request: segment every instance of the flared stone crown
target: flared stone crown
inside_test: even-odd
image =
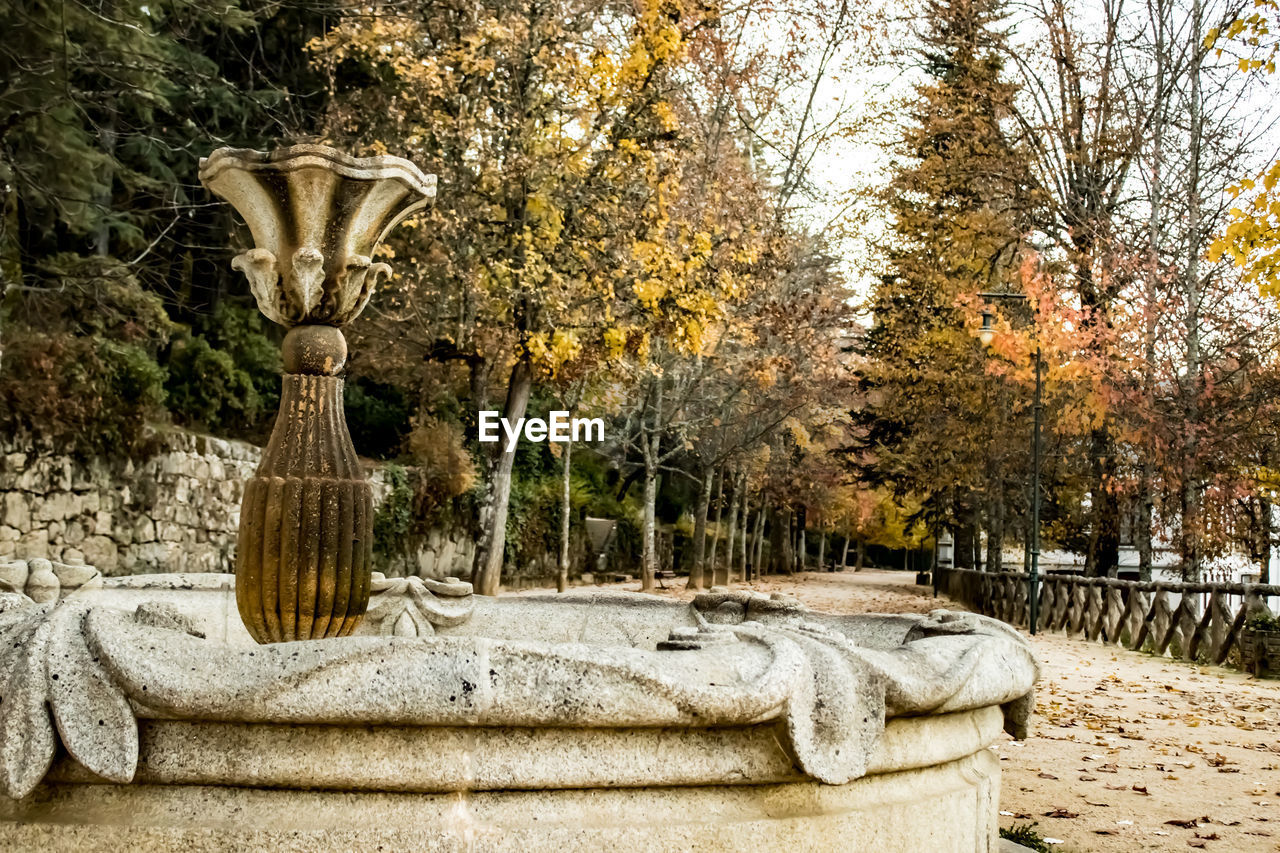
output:
[[[362,313],[378,280],[390,274],[388,265],[371,261],[375,248],[393,227],[428,204],[435,197],[436,179],[405,159],[389,156],[355,158],[323,145],[302,144],[270,152],[222,147],[200,161],[199,179],[213,193],[232,204],[250,227],[255,247],[235,257],[233,267],[245,273],[262,314],[287,328],[303,324],[345,325]]]

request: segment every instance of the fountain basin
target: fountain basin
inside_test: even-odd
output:
[[[1037,666],[1024,639],[998,622],[969,614],[833,616],[811,612],[792,599],[718,590],[689,602],[609,592],[491,598],[470,595],[466,584],[377,578],[362,636],[257,647],[237,623],[232,576],[158,575],[88,582],[43,605],[16,594],[4,594],[0,633],[28,638],[4,663],[11,686],[0,706],[5,799],[0,799],[0,845],[64,849],[279,847],[285,849],[545,850],[834,849],[985,851],[995,847],[999,762],[987,747],[1004,728],[1020,734],[1030,709]]]

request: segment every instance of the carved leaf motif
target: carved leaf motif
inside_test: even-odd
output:
[[[359,291],[353,306],[348,314],[340,322],[349,322],[360,315],[368,303],[375,289],[379,282],[390,277],[392,271],[390,266],[385,263],[374,263],[369,266],[366,274],[362,275]]]
[[[32,610],[29,615],[4,632],[3,693],[0,697],[0,786],[8,797],[19,798],[31,792],[44,776],[55,757],[54,731],[46,708],[47,690],[45,655],[53,625],[46,617],[52,607],[42,606]]]
[[[125,696],[108,678],[87,648],[82,632],[84,611],[55,615],[57,627],[52,638],[48,661],[50,699],[60,736],[68,752],[85,767],[102,777],[121,783],[132,780],[136,767],[139,746],[137,724]]]
[[[28,795],[46,774],[55,756],[55,729],[68,753],[90,771],[115,782],[131,782],[136,769],[139,747],[138,727],[127,695],[90,648],[86,634],[87,605],[69,600],[40,606],[24,595],[0,593],[0,792],[14,799]],[[142,605],[131,620],[148,627],[190,632],[189,620],[162,605]]]
[[[278,307],[277,298],[277,286],[279,279],[276,257],[270,250],[257,248],[245,252],[233,258],[231,266],[245,275],[260,310],[266,317],[274,322],[284,324],[284,318]]]
[[[293,256],[287,291],[298,322],[305,321],[314,308],[319,305],[323,293],[324,271],[323,267],[324,256],[317,248],[304,246],[296,251]]]

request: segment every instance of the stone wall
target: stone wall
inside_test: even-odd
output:
[[[172,430],[160,436],[160,451],[145,461],[80,460],[0,444],[0,560],[44,558],[64,563],[93,565],[107,576],[161,572],[234,572],[234,553],[243,485],[259,464],[261,449],[251,444]],[[389,574],[417,574],[424,577],[469,576],[474,544],[464,532],[434,531],[386,568]],[[376,507],[388,492],[378,468],[370,467]]]

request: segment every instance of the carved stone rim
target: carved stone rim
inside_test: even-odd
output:
[[[218,149],[199,161],[199,178],[206,183],[226,169],[285,172],[308,168],[322,168],[354,180],[399,180],[426,200],[436,197],[437,176],[425,174],[417,165],[406,159],[390,155],[355,157],[328,146],[315,144],[298,144],[266,152],[254,149],[226,147]]]

